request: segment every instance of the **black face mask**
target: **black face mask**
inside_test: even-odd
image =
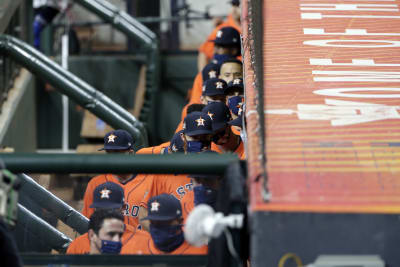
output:
[[[217,143],[219,139],[223,137],[226,133],[226,128],[225,130],[217,133],[213,135],[212,140],[214,143]]]

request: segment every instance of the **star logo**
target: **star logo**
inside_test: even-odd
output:
[[[186,130],[186,123],[184,122],[182,126],[183,131],[185,128]]]
[[[151,211],[159,211],[159,209],[160,203],[156,202],[152,202],[154,203],[151,203]]]
[[[216,78],[216,71],[215,70],[211,70],[208,74],[210,79],[212,78]]]
[[[199,119],[195,120],[197,123],[198,128],[200,126],[206,126],[204,124],[205,120],[200,116]]]
[[[210,118],[212,121],[213,119],[214,114],[209,111],[208,110],[207,114]]]
[[[216,84],[215,84],[217,89],[223,89],[223,83],[221,82],[216,82]]]
[[[105,198],[109,199],[110,197],[109,195],[111,192],[112,191],[105,188],[101,191],[100,190],[101,195],[101,199]]]
[[[205,92],[206,88],[205,84],[202,88],[202,92]]]
[[[177,152],[178,150],[176,146],[175,145],[174,143],[173,146],[172,145],[171,149],[173,152]]]
[[[240,84],[240,79],[235,79],[233,82],[233,84],[237,85]]]
[[[238,110],[238,115],[239,117],[242,113],[242,110],[241,105]]]
[[[114,143],[115,142],[115,138],[118,137],[113,134],[112,134],[108,136],[108,143],[113,142]]]
[[[223,32],[221,30],[217,32],[216,36],[217,38],[221,38],[223,34]]]

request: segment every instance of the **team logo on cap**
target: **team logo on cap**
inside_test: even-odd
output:
[[[242,107],[240,106],[238,110],[238,115],[240,116],[242,113]]]
[[[195,120],[197,123],[198,128],[200,126],[206,126],[204,124],[205,120],[200,116],[199,119]]]
[[[213,119],[214,114],[209,111],[208,110],[207,114],[210,118],[212,121]]]
[[[174,143],[172,147],[171,148],[171,149],[173,152],[177,152],[178,150],[175,145]]]
[[[210,78],[216,78],[216,71],[214,70],[212,70],[208,73],[209,77]]]
[[[182,127],[183,130],[186,129],[186,123],[184,121]]]
[[[101,191],[100,190],[101,195],[101,199],[105,198],[109,199],[110,197],[109,195],[111,192],[112,191],[105,188]]]
[[[152,202],[151,205],[151,211],[159,211],[159,209],[160,203],[159,203],[155,201],[156,202]]]
[[[113,134],[112,134],[108,136],[108,143],[113,142],[115,142],[115,138],[118,137]]]
[[[216,36],[217,38],[221,38],[223,34],[223,32],[221,30],[217,32]]]
[[[202,88],[202,91],[205,92],[206,88],[205,84]]]
[[[223,89],[223,83],[221,82],[216,82],[216,84],[215,84],[217,89]]]
[[[233,84],[237,84],[235,85],[240,84],[240,79],[234,79],[233,82]]]

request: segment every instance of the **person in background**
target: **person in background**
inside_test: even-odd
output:
[[[113,210],[122,214],[125,205],[124,198],[124,191],[122,187],[115,183],[111,182],[107,182],[96,187],[93,193],[93,202],[90,207],[96,210]],[[88,233],[85,233],[74,240],[69,246],[67,250],[67,254],[88,254],[90,251],[90,242]],[[125,224],[124,231],[121,239],[122,245],[126,244],[131,238],[135,238],[136,242],[140,242],[143,236],[147,235],[147,232],[139,230],[135,228],[130,225]]]
[[[207,38],[205,42],[199,47],[198,52],[198,71],[202,70],[205,65],[212,59],[214,52],[214,43],[211,41],[216,39],[217,34],[220,29],[228,26],[233,28],[237,30],[240,34],[241,30],[240,19],[241,15],[240,2],[239,0],[232,0],[231,2],[232,6],[231,11],[226,20],[226,21],[218,25],[211,33]]]
[[[89,254],[119,254],[121,250],[122,246],[122,236],[124,232],[124,219],[122,214],[118,211],[110,209],[99,209],[94,212],[90,218],[89,225],[88,235],[90,242],[90,250]]]

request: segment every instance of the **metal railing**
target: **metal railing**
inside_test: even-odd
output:
[[[129,38],[137,42],[141,46],[147,59],[146,76],[146,91],[143,104],[139,118],[140,121],[149,121],[149,116],[153,107],[155,93],[158,89],[159,85],[159,46],[157,36],[152,31],[125,12],[120,10],[105,0],[75,0],[75,2],[95,14],[115,28],[121,31]]]
[[[22,0],[17,0],[13,1],[5,0],[0,2],[0,34],[8,34],[8,35],[20,38],[22,37],[22,30],[21,19],[20,15],[22,7]],[[0,108],[4,102],[7,98],[9,90],[12,88],[15,77],[18,75],[19,70],[19,66],[13,61],[5,55],[0,55]]]
[[[52,85],[62,93],[73,99],[77,103],[97,116],[114,128],[127,130],[139,142],[135,142],[136,149],[147,145],[147,134],[142,123],[137,120],[134,116],[103,94],[95,89],[85,82],[63,68],[29,45],[17,39],[7,35],[0,35],[0,53],[14,60],[25,67],[30,71],[45,80]]]

